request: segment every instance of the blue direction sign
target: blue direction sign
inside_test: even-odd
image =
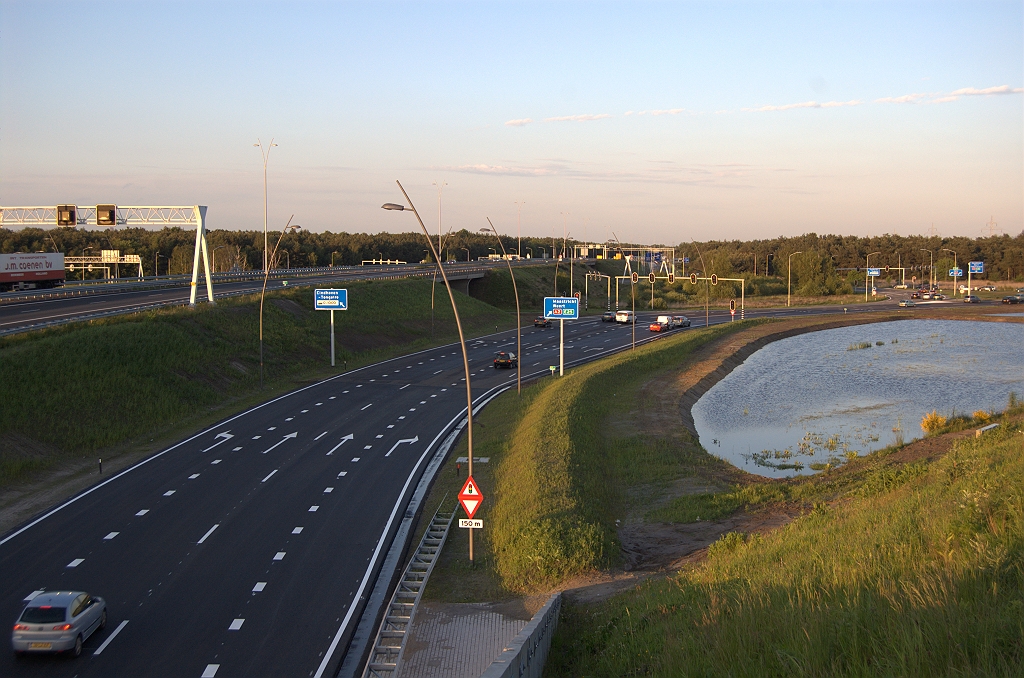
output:
[[[984,273],[984,263],[980,261],[973,261],[969,263],[969,272],[972,274],[980,274]]]
[[[573,320],[579,318],[579,299],[575,297],[544,297],[544,318],[551,319]]]
[[[867,273],[868,277],[880,277],[880,268],[868,268]]]
[[[348,310],[347,289],[314,289],[314,306],[315,310]]]
[[[963,270],[959,268],[954,268],[949,270],[948,276],[956,278],[959,277],[963,277]]]

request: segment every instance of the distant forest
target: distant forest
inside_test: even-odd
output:
[[[891,267],[884,279],[899,281],[898,267],[903,266],[908,284],[915,275],[918,281],[924,280],[933,259],[938,280],[948,282],[947,273],[955,261],[966,271],[968,261],[983,261],[986,269],[982,279],[1024,281],[1024,232],[1014,237],[1001,235],[980,238],[888,235],[869,237],[810,234],[795,237],[748,241],[712,241],[676,244],[676,257],[688,257],[687,272],[705,270],[723,277],[787,277],[791,253],[793,281],[800,294],[835,294],[863,279],[866,256],[871,253],[870,266]],[[97,255],[104,248],[141,256],[145,275],[152,275],[156,266],[160,274],[191,272],[195,231],[176,228],[157,230],[126,228],[104,230],[27,228],[18,230],[0,229],[0,252],[61,252],[68,256]],[[283,236],[274,267],[353,266],[364,260],[387,259],[415,262],[430,261],[423,235],[417,233],[377,234],[314,232],[300,231]],[[215,230],[208,233],[209,249],[216,250],[216,271],[262,269],[263,232]],[[494,236],[461,230],[447,237],[442,257],[464,261],[501,251]],[[523,237],[522,254],[538,258],[552,255],[552,246],[561,251],[561,239]],[[519,246],[515,237],[502,237],[505,250],[513,254]],[[280,232],[270,233],[271,250]]]

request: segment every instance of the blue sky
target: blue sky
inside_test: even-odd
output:
[[[379,232],[413,229],[411,216],[379,210],[380,203],[400,199],[394,180],[402,180],[431,228],[436,228],[437,192],[431,182],[443,181],[443,227],[478,229],[489,215],[502,231],[515,232],[516,200],[523,201],[522,232],[535,235],[561,234],[564,219],[574,237],[676,243],[693,238],[763,238],[808,232],[862,234],[927,232],[933,222],[941,235],[979,235],[991,216],[1007,234],[1024,230],[1024,15],[1021,2],[327,3],[2,2],[0,6],[0,204],[9,205],[115,202],[121,204],[208,204],[211,228],[256,228],[262,226],[262,160],[255,139],[277,140],[269,161],[270,223],[282,225],[293,212],[297,223],[314,230]]]

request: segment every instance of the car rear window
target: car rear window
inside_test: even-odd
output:
[[[43,606],[26,608],[21,617],[20,621],[30,623],[51,623],[65,621],[66,608],[62,607]]]

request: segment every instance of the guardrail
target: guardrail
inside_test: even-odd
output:
[[[482,674],[480,678],[541,678],[557,623],[561,605],[561,593],[555,593],[513,641],[508,645],[504,651]]]

